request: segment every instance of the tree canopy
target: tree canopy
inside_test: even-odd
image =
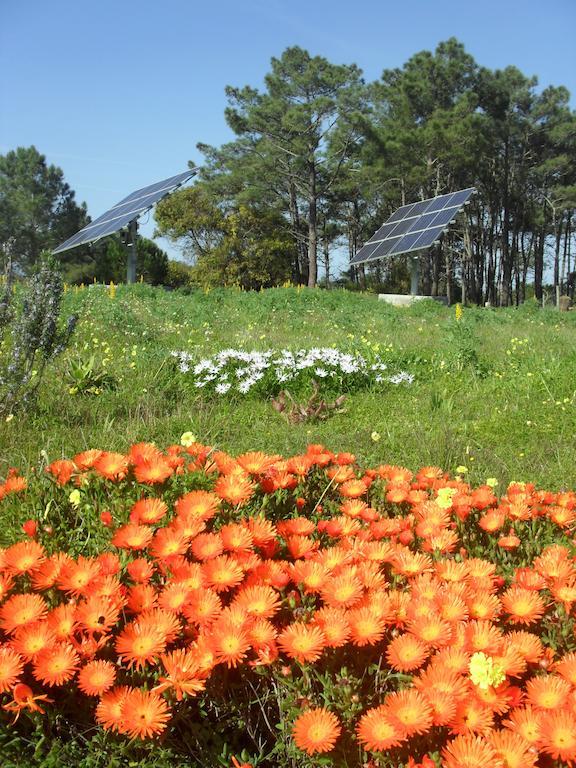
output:
[[[28,148],[20,147],[0,157],[0,253],[3,260],[10,259],[23,273],[36,263],[41,252],[53,248],[87,224],[89,220],[85,204],[77,205],[74,193],[64,179],[63,170],[53,165],[48,165],[45,157],[33,146]]]
[[[553,267],[555,285],[564,286],[574,266],[573,242],[576,201],[576,114],[570,109],[568,91],[561,86],[538,90],[536,78],[526,76],[513,66],[494,71],[478,64],[459,41],[453,38],[439,44],[435,51],[419,51],[400,68],[385,70],[377,82],[365,84],[357,65],[336,65],[296,47],[288,48],[280,58],[273,58],[262,91],[250,86],[225,88],[229,103],[224,116],[237,137],[220,147],[198,144],[206,162],[196,187],[176,193],[158,208],[159,230],[183,244],[201,272],[225,242],[222,232],[227,218],[242,211],[276,220],[277,232],[291,240],[293,248],[281,250],[293,282],[316,285],[319,262],[329,278],[333,256],[345,251],[350,259],[395,208],[402,204],[473,185],[479,192],[455,227],[446,234],[441,245],[421,254],[423,291],[433,295],[446,291],[450,298],[504,304],[523,300],[532,281],[537,298],[542,299],[545,261]],[[351,279],[362,282],[397,280],[401,258],[348,271]],[[255,237],[266,239],[269,235],[265,228]],[[268,280],[278,265],[274,256]],[[248,253],[239,249],[235,263]]]

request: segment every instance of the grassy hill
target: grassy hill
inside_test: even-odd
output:
[[[134,441],[152,440],[163,446],[179,441],[182,432],[191,431],[201,440],[233,453],[260,450],[287,455],[303,451],[307,443],[323,443],[333,450],[351,451],[367,464],[396,463],[415,469],[432,463],[453,472],[458,465],[467,466],[470,482],[480,483],[493,476],[503,485],[512,480],[528,480],[555,490],[574,484],[574,438],[576,423],[576,314],[542,310],[531,304],[509,310],[465,309],[459,321],[454,310],[427,301],[406,309],[390,307],[372,295],[281,287],[255,294],[226,289],[184,295],[138,285],[119,288],[113,299],[101,285],[66,293],[65,313],[77,312],[81,318],[72,345],[45,377],[36,412],[18,414],[0,425],[0,476],[12,465],[27,470],[90,447],[124,450]],[[403,370],[415,376],[412,384],[327,388],[324,398],[331,403],[339,394],[347,394],[343,412],[332,413],[324,420],[307,420],[294,425],[272,408],[269,393],[209,395],[178,370],[172,351],[187,351],[195,362],[228,348],[258,350],[334,347],[349,353],[383,357],[391,372]],[[298,402],[305,403],[313,391],[309,385],[291,393]]]

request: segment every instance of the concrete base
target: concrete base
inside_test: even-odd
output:
[[[395,306],[409,306],[416,301],[425,300],[432,300],[447,305],[448,301],[446,296],[439,296],[435,297],[422,295],[400,294],[378,294],[378,299],[386,302]]]

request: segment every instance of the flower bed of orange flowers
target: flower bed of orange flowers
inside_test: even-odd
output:
[[[98,552],[74,555],[54,546],[53,528],[32,516],[32,487],[13,470],[0,488],[0,505],[18,504],[26,537],[0,550],[0,699],[5,723],[30,718],[89,718],[118,738],[163,739],[185,727],[186,718],[208,718],[215,729],[228,727],[209,703],[229,691],[228,712],[237,707],[253,724],[233,739],[251,754],[253,765],[278,765],[290,757],[305,765],[393,765],[479,768],[576,764],[576,646],[572,611],[576,598],[576,559],[572,531],[576,517],[576,493],[541,491],[526,483],[515,483],[498,499],[489,485],[474,488],[432,466],[415,473],[389,464],[362,470],[353,456],[310,445],[305,454],[285,459],[256,452],[233,457],[199,443],[160,450],[145,443],[134,445],[126,455],[93,449],[47,468],[51,496],[61,508],[90,507],[109,543]]]

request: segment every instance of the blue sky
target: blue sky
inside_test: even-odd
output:
[[[218,145],[233,137],[224,120],[225,85],[260,87],[272,56],[279,56],[287,46],[298,45],[337,64],[357,63],[368,81],[377,79],[385,68],[399,67],[417,51],[434,49],[438,43],[455,35],[479,64],[494,69],[514,64],[526,75],[537,75],[541,87],[564,84],[571,91],[571,105],[576,108],[576,0],[413,0],[409,2],[382,0],[245,0],[241,2],[184,0],[0,0],[0,153],[33,143],[48,161],[61,167],[78,200],[85,201],[93,218],[137,188],[187,169],[187,160],[202,161],[195,147],[198,141]],[[152,234],[153,217],[141,231]]]

